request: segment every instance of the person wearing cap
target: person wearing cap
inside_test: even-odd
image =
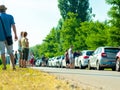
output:
[[[7,52],[10,56],[10,58],[12,65],[14,71],[16,69],[14,64],[14,60],[13,47],[13,43],[12,45],[8,45],[6,41],[6,37],[5,32],[6,30],[6,33],[9,37],[11,35],[12,37],[12,32],[13,29],[14,37],[15,41],[18,39],[17,34],[16,28],[14,20],[14,17],[11,15],[6,13],[7,7],[6,9],[5,5],[0,5],[0,18],[1,16],[0,20],[1,18],[0,23],[0,49],[2,62],[3,66],[3,70],[6,70],[6,66],[5,51],[5,47],[7,50]],[[3,26],[4,24],[4,28]],[[12,28],[12,30],[10,29]]]

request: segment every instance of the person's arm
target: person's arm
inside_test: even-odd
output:
[[[16,29],[15,23],[14,25],[13,23],[12,28],[14,33],[14,37],[15,41],[18,40]]]

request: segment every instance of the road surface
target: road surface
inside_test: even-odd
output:
[[[41,67],[33,67],[34,69],[38,69],[45,72],[49,73],[53,75],[55,75],[59,78],[66,80],[71,81],[71,82],[83,87],[85,89],[83,90],[88,90],[88,88],[92,88],[89,90],[120,90],[120,72],[112,71],[107,71],[103,70],[103,71],[94,70],[78,69],[71,69],[61,68],[57,68]]]

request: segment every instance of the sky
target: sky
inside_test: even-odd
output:
[[[58,8],[58,1],[56,0],[0,0],[0,4],[4,4],[7,8],[7,9],[6,13],[10,14],[14,16],[14,18],[16,25],[18,37],[20,36],[20,32],[23,31],[27,31],[28,33],[28,38],[30,43],[30,47],[34,46],[38,44],[41,44],[43,40],[49,33],[52,28],[57,26],[58,22],[58,21],[61,17],[60,12]],[[90,7],[92,7],[93,13],[96,14],[94,20],[105,21],[103,20],[108,19],[107,13],[110,8],[110,6],[105,3],[105,0],[89,0],[90,2]],[[18,46],[18,41],[14,42],[14,50],[17,50]]]

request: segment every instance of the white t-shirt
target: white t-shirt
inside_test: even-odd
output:
[[[72,48],[69,48],[68,53],[69,58],[73,58]]]

